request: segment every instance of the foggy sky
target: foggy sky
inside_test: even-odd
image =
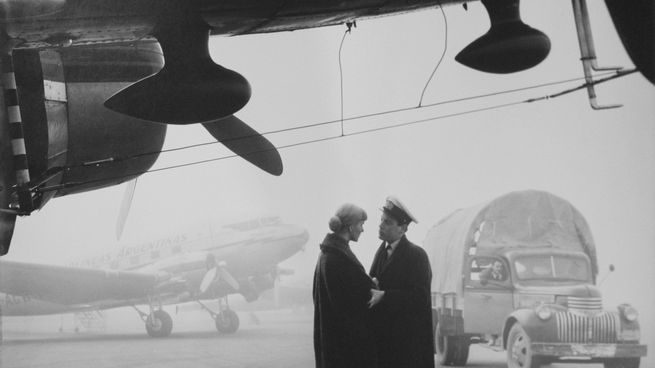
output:
[[[533,189],[547,190],[570,201],[587,219],[597,245],[602,278],[611,262],[617,269],[602,285],[605,307],[611,309],[625,301],[634,304],[640,312],[642,326],[654,326],[655,196],[655,88],[638,73],[596,87],[601,104],[623,103],[620,109],[597,111],[590,109],[585,90],[555,99],[465,115],[371,133],[348,136],[351,132],[538,97],[578,85],[583,81],[558,86],[344,123],[345,137],[280,150],[285,168],[282,177],[269,176],[238,157],[141,176],[123,238],[117,243],[114,232],[123,186],[53,200],[39,213],[19,219],[8,259],[61,264],[72,258],[175,233],[189,225],[208,222],[223,223],[261,213],[279,214],[287,221],[305,226],[311,234],[307,249],[286,263],[297,271],[290,282],[310,282],[318,251],[318,243],[328,231],[327,221],[340,204],[349,200],[368,210],[369,218],[359,243],[352,247],[367,268],[379,243],[376,231],[383,199],[390,194],[398,195],[420,221],[409,229],[408,238],[420,245],[429,227],[457,208],[472,206],[514,190]],[[250,82],[254,93],[248,105],[236,115],[261,133],[338,119],[341,114],[338,51],[345,27],[275,34],[210,39],[213,60],[244,75]],[[342,47],[345,117],[417,106],[422,89],[444,48],[444,22],[439,9],[406,15],[359,22]],[[427,91],[424,104],[580,77],[582,72],[570,1],[522,1],[523,21],[549,35],[552,45],[550,56],[534,69],[511,75],[490,75],[471,70],[455,62],[454,55],[489,28],[482,4],[470,2],[468,12],[460,6],[445,8],[448,24],[447,53]],[[589,1],[599,64],[633,67],[614,30],[602,1]],[[279,146],[341,134],[340,124],[267,136]],[[229,155],[220,145],[162,155],[156,167]],[[212,140],[201,126],[170,127],[166,147],[177,147]],[[642,327],[642,341],[654,347],[655,334]],[[644,366],[654,359],[647,356]]]

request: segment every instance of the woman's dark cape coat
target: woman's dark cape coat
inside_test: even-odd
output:
[[[372,309],[375,332],[378,338],[380,367],[397,368],[434,368],[434,349],[432,329],[431,294],[431,283],[432,273],[426,251],[410,242],[403,236],[390,258],[386,261],[386,250],[383,243],[378,250],[371,266],[370,275],[378,279],[380,290],[385,290],[385,295],[379,304]]]
[[[377,367],[377,350],[371,328],[369,311],[367,306],[373,284],[363,267],[352,252],[345,240],[334,234],[328,234],[321,245],[321,251],[315,271],[313,288],[314,310],[314,347],[317,368],[372,368]]]

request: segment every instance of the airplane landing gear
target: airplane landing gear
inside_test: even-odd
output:
[[[238,316],[235,312],[230,309],[226,309],[215,316],[215,325],[217,330],[222,333],[232,333],[236,332],[239,326],[239,320]]]
[[[146,330],[149,336],[154,337],[166,337],[170,335],[172,331],[172,320],[169,314],[162,310],[156,310],[146,318],[145,325]]]
[[[156,311],[151,302],[150,305],[150,315],[140,310],[136,306],[132,306],[137,312],[142,320],[144,321],[146,330],[149,336],[159,338],[167,337],[171,334],[173,326],[172,319],[168,313],[163,310],[161,305],[161,303]]]
[[[222,333],[234,333],[238,330],[239,326],[239,320],[238,315],[234,311],[230,309],[227,303],[227,297],[219,298],[219,308],[221,312],[217,313],[213,311],[199,300],[195,300],[201,307],[207,311],[215,322],[216,329]]]

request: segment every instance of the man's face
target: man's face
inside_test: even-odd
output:
[[[407,229],[407,225],[399,225],[396,219],[387,214],[383,212],[380,223],[379,228],[379,238],[384,241],[391,243],[401,238],[405,233]]]
[[[493,271],[499,274],[502,273],[503,266],[501,262],[497,261],[495,261],[493,265]]]

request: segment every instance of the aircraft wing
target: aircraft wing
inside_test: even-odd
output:
[[[102,270],[74,267],[47,265],[7,261],[0,261],[0,292],[15,295],[27,296],[43,300],[69,305],[88,303],[96,301],[109,300],[127,300],[144,298],[161,280],[157,275],[126,271]]]

